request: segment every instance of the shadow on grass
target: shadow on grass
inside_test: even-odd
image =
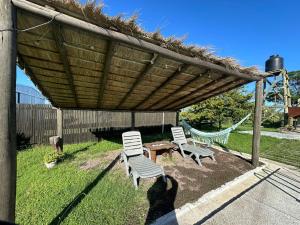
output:
[[[55,218],[48,224],[52,225],[56,225],[59,224],[64,221],[64,219],[68,217],[68,216],[81,202],[90,192],[103,178],[114,166],[118,161],[120,156],[118,155],[99,175],[90,183],[76,196],[74,198]]]
[[[83,148],[77,150],[71,153],[67,153],[67,154],[75,156],[77,154],[81,152],[83,152],[87,150],[91,147],[96,145],[98,143],[94,143],[92,144],[91,144]]]
[[[163,181],[162,177],[158,178],[148,191],[147,194],[148,200],[150,205],[145,223],[146,225],[150,224],[160,217],[174,210],[175,209],[174,204],[176,198],[178,187],[178,183],[174,178],[170,176],[166,176],[167,178],[167,183]]]

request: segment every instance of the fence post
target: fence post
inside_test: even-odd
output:
[[[164,134],[164,130],[165,118],[165,114],[163,111],[162,116],[162,134]]]
[[[135,112],[131,112],[131,130],[135,130]]]
[[[180,111],[176,111],[176,126],[179,126],[179,117]]]
[[[61,151],[63,150],[63,110],[59,108],[57,108],[57,137],[58,135],[61,139],[61,141],[59,145],[60,145]]]
[[[0,22],[1,31],[0,52],[0,129],[0,220],[15,222],[15,210],[16,188],[16,48],[17,50],[16,41],[16,11],[11,1],[0,1],[0,13],[1,17]]]

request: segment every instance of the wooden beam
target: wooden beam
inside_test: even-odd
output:
[[[218,89],[214,91],[208,91],[206,92],[202,95],[187,102],[186,103],[175,108],[175,110],[181,109],[199,102],[203,101],[207,99],[218,95],[236,88],[245,84],[246,82],[242,80],[237,79],[236,81],[232,81],[228,82],[223,85]]]
[[[259,165],[259,153],[260,147],[261,127],[262,114],[263,100],[263,80],[261,80],[256,82],[255,102],[254,120],[253,129],[252,149],[252,164],[255,168],[256,167]]]
[[[157,60],[158,56],[157,54],[153,54],[153,58],[151,59],[150,63],[147,64],[144,69],[139,76],[135,81],[128,92],[125,95],[121,100],[117,107],[118,110],[124,103],[130,95],[135,88],[151,70],[154,66],[154,65]]]
[[[64,14],[63,12],[59,13],[55,10],[40,6],[29,1],[23,0],[12,0],[15,6],[24,10],[50,19],[55,18],[56,21],[94,33],[102,36],[105,38],[114,40],[118,42],[125,43],[139,48],[149,52],[153,52],[170,59],[187,64],[189,64],[203,68],[211,69],[219,71],[219,72],[249,80],[260,80],[264,76],[253,74],[243,73],[236,70],[229,69],[225,67],[193,57],[188,56],[178,53],[141,39],[112,30],[107,29],[93,24],[77,18]]]
[[[0,1],[0,13],[1,17],[0,22],[1,31],[0,52],[0,221],[8,221],[14,223],[15,219],[16,184],[16,56],[17,52],[16,33],[16,11],[11,1]]]
[[[195,94],[204,89],[214,85],[219,81],[223,80],[225,76],[224,75],[215,80],[213,80],[208,83],[204,83],[204,84],[200,86],[196,89],[188,94],[184,95],[185,96],[180,96],[178,100],[178,98],[173,100],[170,102],[165,102],[165,103],[162,107],[163,109],[163,107],[168,105],[169,106],[174,105],[172,104],[177,104],[179,102],[184,101],[186,97],[191,97]],[[209,71],[207,71],[204,75],[210,74],[209,73]]]
[[[101,108],[102,106],[103,99],[104,93],[105,88],[107,83],[107,79],[109,74],[112,58],[115,50],[116,43],[114,41],[110,41],[109,40],[108,45],[105,58],[105,62],[104,67],[103,74],[101,78],[99,90],[100,90],[99,93],[98,104],[98,108]]]
[[[153,95],[161,90],[167,86],[170,82],[174,80],[180,75],[185,72],[188,68],[188,66],[189,65],[185,64],[181,66],[170,76],[154,90],[143,100],[139,104],[132,108],[138,108],[146,102],[153,97]]]
[[[68,56],[66,50],[64,46],[64,40],[62,34],[62,27],[60,24],[56,23],[54,23],[53,27],[52,25],[53,30],[52,34],[56,43],[57,49],[59,53],[61,61],[63,65],[70,87],[71,90],[74,96],[74,98],[76,106],[78,106],[78,101],[77,94],[75,89],[73,77],[71,72],[70,67],[68,60]]]
[[[201,74],[200,74],[189,81],[172,92],[170,93],[166,96],[164,96],[155,102],[151,104],[151,105],[147,107],[147,110],[149,110],[156,105],[159,105],[167,99],[175,94],[175,93],[180,92],[186,88],[187,87],[194,82],[196,82],[201,79],[203,78],[203,74]],[[205,74],[210,70],[206,70],[206,72],[204,74]]]

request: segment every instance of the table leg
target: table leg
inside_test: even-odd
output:
[[[173,149],[171,147],[169,150],[169,158],[172,159],[172,153]]]
[[[155,162],[156,162],[156,151],[151,151],[150,149],[151,159],[152,160]]]

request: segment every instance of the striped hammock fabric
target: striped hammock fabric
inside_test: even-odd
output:
[[[209,145],[213,144],[211,143],[216,143],[227,144],[229,138],[230,132],[234,130],[246,120],[250,117],[251,113],[250,113],[240,121],[232,126],[224,130],[217,132],[203,132],[196,129],[192,127],[184,120],[181,121],[181,124],[184,129],[185,133],[191,135],[192,138],[198,141],[204,142],[205,143]]]

